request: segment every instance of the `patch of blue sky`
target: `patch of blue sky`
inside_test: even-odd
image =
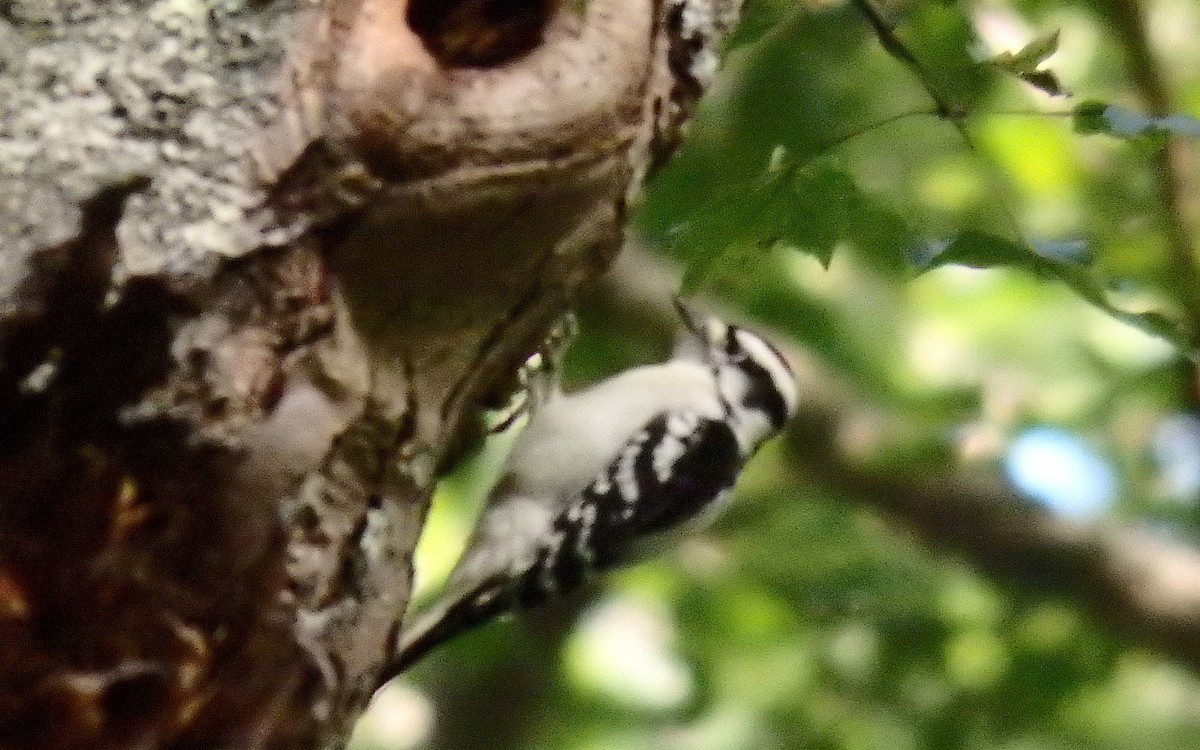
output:
[[[1050,510],[1066,517],[1084,520],[1102,517],[1116,499],[1118,482],[1114,469],[1076,434],[1058,427],[1038,426],[1027,429],[1012,441],[1004,457],[1004,469],[1009,479],[1018,489]]]

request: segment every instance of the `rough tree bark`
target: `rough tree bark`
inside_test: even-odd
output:
[[[620,244],[627,212],[645,176],[673,150],[694,103],[715,70],[716,50],[736,15],[740,0],[590,0],[586,4],[481,0],[11,0],[0,4],[0,748],[301,748],[339,745],[370,695],[408,600],[412,553],[436,476],[471,439],[481,407],[508,395],[513,374],[578,292],[606,268]]]

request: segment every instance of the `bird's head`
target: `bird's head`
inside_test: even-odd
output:
[[[690,310],[677,298],[674,304],[693,340],[688,348],[713,370],[718,396],[746,449],[752,450],[768,438],[778,433],[796,410],[798,397],[794,373],[783,354],[765,338],[749,330],[713,317],[701,317]]]

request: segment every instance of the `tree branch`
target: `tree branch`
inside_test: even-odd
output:
[[[1079,603],[1096,619],[1132,642],[1152,647],[1200,675],[1200,551],[1147,530],[1125,526],[1076,522],[1052,516],[996,476],[978,476],[928,466],[918,475],[873,470],[855,462],[845,444],[846,421],[857,418],[844,408],[832,413],[818,409],[806,410],[788,435],[790,454],[800,476],[827,491],[867,505],[889,516],[914,533],[933,550],[955,552],[989,576],[1035,595],[1061,597]]]
[[[1184,176],[1188,172],[1189,157],[1187,145],[1172,133],[1165,133],[1163,145],[1154,151],[1151,166],[1151,176],[1156,186],[1171,266],[1178,279],[1180,291],[1176,298],[1186,312],[1189,326],[1194,335],[1200,331],[1200,267],[1192,237],[1190,216],[1195,211],[1189,197],[1192,193]],[[1152,50],[1143,7],[1134,0],[1108,0],[1103,4],[1104,14],[1126,54],[1135,90],[1150,115],[1161,117],[1171,114],[1173,108],[1166,77]]]

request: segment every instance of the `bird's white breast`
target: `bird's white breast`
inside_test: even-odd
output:
[[[656,415],[666,411],[690,409],[713,418],[720,418],[722,414],[711,370],[699,362],[673,361],[664,364],[635,368],[583,391],[558,397],[541,407],[516,442],[508,464],[515,470],[512,478],[527,495],[551,494],[556,497],[560,491],[578,491],[595,478],[626,442]]]

